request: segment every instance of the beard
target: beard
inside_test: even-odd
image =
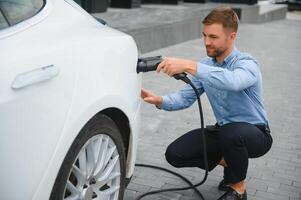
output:
[[[215,48],[210,46],[206,46],[206,52],[209,57],[215,58],[220,56],[227,50],[225,49],[219,48]]]

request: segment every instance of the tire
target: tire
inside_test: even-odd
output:
[[[121,135],[115,123],[109,118],[103,115],[98,115],[97,118],[93,118],[81,131],[72,144],[61,166],[51,193],[50,200],[89,199],[97,200],[98,199],[119,200],[123,199],[125,184],[125,150]],[[113,193],[110,195],[104,195],[111,192]],[[85,170],[87,173],[83,174]]]

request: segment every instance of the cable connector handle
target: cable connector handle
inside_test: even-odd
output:
[[[163,59],[162,60],[162,56],[156,56],[152,57],[148,57],[142,58],[138,58],[137,67],[136,69],[137,73],[144,72],[155,71],[160,63],[161,63]]]
[[[181,73],[173,75],[174,78],[178,80],[182,80],[184,82],[188,84],[190,84],[191,81],[190,80],[187,76],[188,75],[184,72],[182,73]]]

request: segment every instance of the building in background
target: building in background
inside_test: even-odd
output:
[[[73,0],[76,2],[83,8],[88,12],[90,13],[94,13],[105,12],[107,11],[107,7],[109,6],[109,1],[107,0]]]
[[[73,0],[76,2],[87,11],[90,13],[95,13],[106,12],[108,7],[119,8],[137,8],[141,6],[141,4],[146,4],[150,3],[155,4],[172,4],[176,5],[180,2],[203,3],[209,2],[210,1],[218,3],[228,3],[247,4],[251,5],[253,4],[257,4],[257,0]]]

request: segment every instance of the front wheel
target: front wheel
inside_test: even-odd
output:
[[[122,200],[125,186],[125,155],[124,146],[120,132],[114,122],[109,118],[105,116],[98,117],[92,120],[88,125],[84,127],[71,146],[64,160],[56,179],[51,195],[50,200]]]

